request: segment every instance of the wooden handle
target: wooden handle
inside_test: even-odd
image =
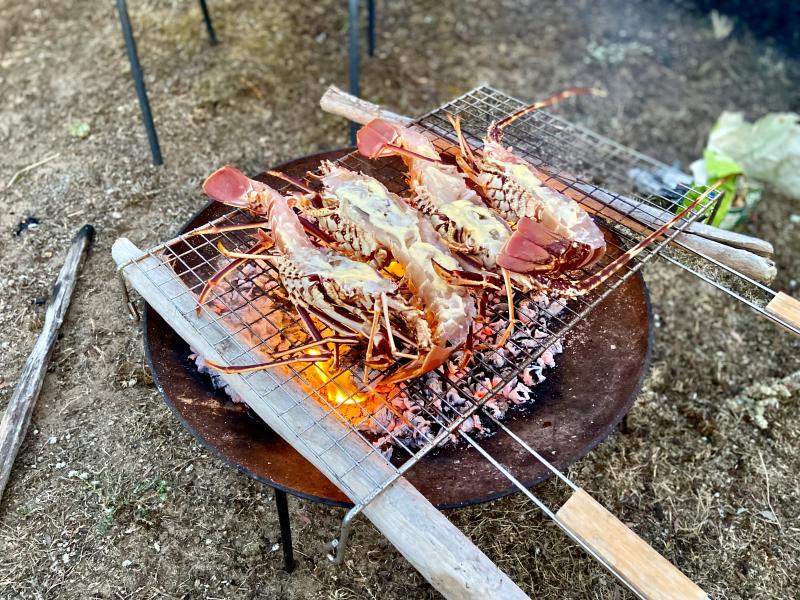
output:
[[[611,193],[599,187],[578,182],[574,182],[569,186],[581,192],[581,196],[575,199],[581,203],[585,201],[583,197],[588,196],[590,200],[596,200],[602,204],[626,214],[634,219],[654,228],[669,220],[674,214],[657,206]],[[755,237],[722,229],[701,222],[693,222],[686,227],[685,232],[693,234],[735,248],[739,248],[764,257],[772,257],[774,250],[773,245],[769,242]]]
[[[773,281],[777,273],[777,268],[771,259],[740,248],[731,247],[722,243],[693,234],[680,232],[674,238],[673,245],[682,246],[697,252],[704,257],[711,258],[733,269],[738,272],[764,284],[768,284]]]
[[[800,330],[800,301],[782,292],[778,292],[774,298],[767,304],[766,309],[770,313],[796,328]]]
[[[402,125],[407,125],[412,122],[411,118],[396,114],[377,105],[366,101],[349,94],[334,86],[330,86],[320,99],[320,107],[326,112],[344,117],[356,123],[365,124],[376,118],[381,118]]]
[[[67,253],[66,258],[53,287],[51,298],[46,310],[43,328],[33,348],[24,365],[17,384],[0,423],[0,499],[7,482],[17,453],[24,439],[34,407],[43,383],[50,357],[55,346],[60,327],[64,320],[76,283],[82,260],[92,243],[95,231],[92,225],[84,225],[75,236]]]
[[[557,520],[574,534],[603,559],[612,570],[642,596],[650,600],[706,600],[709,596],[668,561],[583,490],[579,488],[556,513]]]

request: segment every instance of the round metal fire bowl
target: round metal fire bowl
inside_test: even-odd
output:
[[[649,365],[653,328],[647,289],[638,273],[616,290],[567,335],[563,354],[556,357],[557,367],[546,371],[547,380],[533,389],[535,402],[523,412],[517,412],[505,422],[515,433],[561,469],[587,454],[611,433],[632,406]],[[213,390],[208,377],[197,372],[189,358],[189,347],[150,306],[145,307],[144,342],[146,357],[156,384],[165,401],[179,420],[208,450],[253,479],[302,498],[340,506],[351,506],[347,498],[301,455],[242,405],[233,404],[221,390]],[[457,447],[438,450],[424,457],[405,477],[438,508],[454,508],[488,501],[516,491],[509,481],[476,452],[462,444]],[[479,443],[501,463],[511,466],[518,479],[532,486],[549,477],[551,473],[505,434],[499,433]],[[344,149],[297,159],[276,168],[299,177],[326,158],[334,159],[348,151]],[[218,217],[231,209],[211,202],[180,229],[183,233]]]

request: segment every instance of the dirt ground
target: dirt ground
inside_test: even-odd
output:
[[[340,146],[348,140],[346,124],[317,110],[317,100],[328,83],[346,86],[345,2],[210,1],[221,44],[209,49],[196,2],[169,0],[129,3],[166,163],[152,167],[113,3],[3,0],[0,24],[0,187],[2,191],[0,281],[0,409],[5,405],[42,322],[44,308],[35,301],[47,296],[69,238],[86,221],[98,227],[97,244],[84,270],[29,431],[0,507],[0,598],[436,598],[437,594],[367,521],[359,520],[345,567],[329,568],[320,549],[335,531],[343,511],[290,499],[299,566],[293,575],[282,573],[277,521],[269,491],[209,456],[173,418],[144,370],[141,334],[124,314],[109,249],[119,235],[145,247],[167,238],[205,201],[198,185],[215,167],[229,162],[251,172],[309,152]],[[800,342],[709,287],[661,262],[646,269],[658,324],[652,368],[624,433],[617,433],[569,470],[570,475],[716,598],[794,598],[800,585],[799,446]],[[364,60],[363,96],[414,115],[484,82],[526,99],[576,85],[599,85],[610,91],[608,100],[566,104],[559,113],[664,160],[687,164],[701,152],[709,128],[722,109],[742,109],[751,118],[767,111],[800,110],[800,61],[738,23],[728,38],[715,39],[709,14],[665,2],[481,2],[381,1],[377,57]],[[530,595],[539,598],[622,598],[626,593],[518,495],[448,515]],[[775,286],[799,294],[800,203],[768,194],[748,230],[775,243],[779,273]],[[548,483],[536,491],[552,503],[564,498]],[[40,226],[13,234],[18,223],[32,215]],[[49,161],[11,180],[18,170],[54,155]],[[88,123],[88,137],[73,126]]]

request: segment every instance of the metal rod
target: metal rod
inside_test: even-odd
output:
[[[468,434],[461,431],[460,435],[488,461],[520,491],[526,496],[572,540],[613,575],[617,580],[628,588],[634,595],[642,600],[649,600],[628,583],[616,569],[603,557],[587,544],[559,519],[556,514],[514,476],[504,465],[499,462],[487,451],[483,448]]]
[[[346,514],[342,521],[339,537],[326,544],[327,557],[330,562],[335,565],[339,565],[343,562],[350,535],[353,520],[360,510],[358,506],[353,506]]]
[[[376,15],[376,4],[375,0],[367,0],[367,48],[369,57],[373,57],[375,53],[375,37]]]
[[[210,13],[207,6],[206,0],[199,0],[199,2],[207,32],[209,40],[209,44],[214,47],[218,42],[211,18]]]
[[[284,569],[287,573],[291,573],[294,569],[293,547],[290,520],[290,516],[288,510],[287,496],[285,492],[275,488],[275,499],[279,522],[284,561]]]
[[[139,61],[135,40],[130,22],[126,0],[117,0],[116,4],[124,39],[126,44],[129,61],[143,120],[147,134],[154,165],[162,165],[163,161],[155,127],[141,67]]]
[[[359,0],[348,0],[348,46],[349,68],[349,92],[356,97],[360,96],[360,63],[359,30],[358,26],[359,18]],[[350,137],[351,145],[356,145],[356,133],[359,127],[357,123],[351,121],[350,128]]]
[[[131,299],[128,289],[126,280],[121,269],[117,269],[117,275],[121,290],[122,296],[131,319],[137,322],[141,319],[135,304]]]

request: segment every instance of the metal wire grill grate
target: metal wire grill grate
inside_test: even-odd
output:
[[[380,373],[371,370],[366,387],[357,383],[364,377],[361,345],[344,352],[339,370],[330,373],[311,363],[292,363],[270,372],[273,387],[251,386],[252,391],[268,401],[276,390],[284,391],[282,404],[276,411],[280,417],[292,411],[304,411],[309,417],[308,427],[301,435],[314,431],[330,439],[312,452],[325,464],[327,452],[334,447],[351,455],[349,465],[331,464],[340,487],[355,501],[357,511],[433,449],[455,434],[476,443],[461,430],[464,423],[559,340],[596,306],[652,258],[682,229],[705,213],[714,201],[710,198],[687,219],[602,286],[586,296],[568,301],[555,298],[547,311],[540,300],[522,293],[515,294],[515,308],[527,324],[519,327],[530,344],[520,345],[513,365],[499,369],[490,351],[476,353],[472,367],[461,373],[444,367],[438,370],[439,387],[405,384],[382,394],[369,394]],[[253,231],[243,230],[212,234],[183,235],[151,249],[130,264],[154,283],[183,316],[187,318],[229,364],[241,364],[285,349],[285,344],[309,342],[297,313],[287,304],[275,269],[266,261],[253,261],[239,267],[198,307],[197,298],[208,278],[227,263],[218,247],[221,242],[228,250],[243,252],[255,245]],[[540,112],[514,123],[506,132],[506,140],[522,156],[552,175],[553,180],[590,199],[592,169],[611,159],[615,147],[602,146],[587,132]],[[445,152],[452,150],[454,140],[445,116],[447,112],[463,114],[465,128],[475,146],[490,121],[514,112],[522,103],[483,87],[422,118],[418,125],[437,137],[435,144]],[[344,166],[376,177],[395,193],[406,192],[404,164],[398,159],[371,161],[353,153],[339,160]],[[622,220],[600,210],[595,217],[615,232],[607,235],[608,250],[604,258],[583,273],[588,276],[600,269],[635,243],[637,236],[625,228]],[[392,402],[402,394],[417,401],[419,419],[403,414]],[[211,224],[234,225],[252,221],[252,216],[235,209]],[[348,425],[341,437],[331,437],[322,426],[327,419],[335,419]],[[390,469],[378,475],[362,466],[370,456],[380,456]],[[616,196],[630,204],[630,214],[654,200],[634,196]],[[347,478],[355,472],[370,483],[366,488],[349,486]],[[351,436],[361,441],[356,451],[343,440]],[[679,206],[682,198],[662,198],[663,203]],[[383,451],[390,440],[395,450],[391,458]],[[501,318],[502,306],[496,304],[491,318]],[[310,410],[310,403],[324,408],[323,414]],[[476,381],[474,374],[479,371],[490,376]],[[323,327],[321,331],[325,337],[335,333]],[[279,189],[287,187],[270,180],[270,184]],[[498,430],[503,426],[489,415]],[[194,319],[197,309],[203,318]]]
[[[608,226],[628,244],[639,239],[629,229],[627,220],[649,226],[660,225],[664,220],[662,208],[672,213],[689,196],[700,191],[691,189],[685,180],[675,179],[671,190],[662,190],[657,194],[642,194],[640,176],[649,173],[675,173],[675,169],[659,161],[589,130],[544,111],[536,111],[520,119],[505,130],[504,143],[513,147],[515,152],[548,173],[563,186],[567,193]],[[797,334],[800,329],[767,311],[767,304],[776,297],[776,292],[767,286],[672,236],[670,247],[659,248],[658,252],[664,260],[706,282],[748,306],[762,316]],[[460,115],[468,138],[474,147],[480,147],[488,125],[522,108],[526,103],[488,86],[481,86],[418,119],[419,125],[451,143],[456,142],[446,115]],[[694,219],[712,221],[719,203],[709,202]],[[446,149],[449,143],[442,141],[439,146]]]

